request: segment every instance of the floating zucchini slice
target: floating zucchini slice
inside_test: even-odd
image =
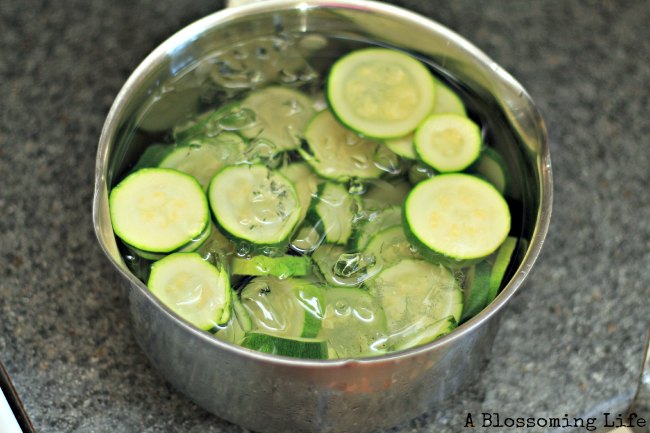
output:
[[[462,171],[476,161],[480,155],[482,142],[480,128],[471,120],[466,117],[453,114],[434,114],[429,117],[417,128],[414,139],[416,152],[420,160],[440,173]]]
[[[349,128],[369,137],[384,139],[401,137],[413,131],[432,110],[435,96],[434,81],[430,72],[422,63],[407,54],[394,50],[379,48],[370,48],[355,51],[338,60],[332,67],[327,84],[327,96],[331,107],[339,120]]]
[[[458,261],[474,260],[488,256],[502,244],[509,232],[511,219],[509,208],[505,200],[491,184],[479,178],[465,174],[446,174],[435,176],[416,185],[406,199],[404,216],[410,238],[423,254],[442,256]]]
[[[200,185],[193,177],[175,170],[158,168],[143,168],[129,175],[111,190],[109,200],[111,220],[116,235],[129,245],[143,251],[157,253],[167,253],[182,247],[200,236],[209,224],[209,211],[205,195]]]

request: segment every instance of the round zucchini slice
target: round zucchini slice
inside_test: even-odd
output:
[[[423,254],[442,255],[457,261],[472,260],[488,256],[498,248],[506,238],[510,230],[511,216],[507,202],[491,184],[474,176],[459,174],[442,174],[421,182],[416,185],[406,199],[404,216],[410,238]]]
[[[249,109],[255,113],[256,123],[250,127],[242,129],[241,133],[248,138],[259,138],[267,140],[272,143],[280,150],[287,150],[299,148],[300,142],[299,137],[307,123],[314,114],[313,102],[308,96],[297,90],[285,87],[271,86],[251,93],[241,104],[242,108]]]
[[[330,110],[325,110],[315,115],[306,127],[305,136],[309,150],[298,149],[301,155],[317,174],[325,178],[337,181],[345,181],[353,177],[365,179],[372,178],[378,178],[385,172],[376,163],[375,158],[382,144],[376,141],[363,138],[354,132],[347,129],[336,119]]]
[[[330,105],[339,120],[348,127],[366,136],[376,138],[395,138],[403,136],[414,130],[431,111],[434,104],[434,80],[428,69],[419,61],[403,52],[382,48],[370,48],[355,51],[338,60],[332,67],[327,84],[327,94]]]
[[[481,149],[481,134],[479,126],[466,117],[453,114],[432,114],[416,129],[414,141],[416,152],[420,160],[439,172],[453,172],[462,171],[478,159]]]
[[[211,208],[218,225],[232,237],[246,241],[254,245],[280,245],[287,242],[300,217],[301,208],[295,187],[292,182],[278,172],[270,170],[262,165],[237,165],[226,167],[216,174],[210,183],[208,195]]]
[[[199,183],[191,176],[175,170],[158,168],[143,168],[124,178],[110,193],[109,202],[112,225],[117,236],[129,245],[143,251],[164,253],[176,250],[195,239],[204,231],[209,221],[209,209],[205,195]]]
[[[231,290],[227,270],[217,268],[196,253],[174,253],[154,263],[151,272],[147,285],[149,289],[162,302],[184,319],[201,329],[208,330],[216,326],[227,323],[231,314]]]

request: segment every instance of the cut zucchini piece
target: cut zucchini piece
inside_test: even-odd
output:
[[[115,234],[127,244],[144,251],[163,253],[174,251],[200,236],[209,222],[209,210],[204,192],[199,184],[193,177],[175,170],[156,168],[143,168],[129,175],[111,190],[109,200],[111,220]]]
[[[255,328],[263,332],[288,338],[301,337],[315,337],[320,329],[323,313],[321,289],[308,280],[297,278],[288,278],[283,280],[273,277],[257,277],[250,282],[242,289],[241,296],[242,303],[252,319]]]
[[[181,317],[199,328],[205,330],[227,323],[231,314],[231,291],[228,274],[224,269],[218,269],[195,253],[174,253],[152,264],[152,270],[147,284],[150,291],[164,304]]]
[[[502,285],[507,270],[510,264],[517,245],[517,238],[509,236],[506,239],[497,251],[491,271],[489,285],[489,294],[487,298],[487,303],[492,302],[496,297]]]
[[[250,127],[242,129],[241,133],[248,138],[259,138],[267,140],[272,143],[280,150],[289,150],[298,148],[300,144],[300,137],[305,127],[314,114],[313,102],[308,96],[297,90],[285,87],[272,86],[253,92],[242,102],[242,108],[251,110],[255,113],[256,123]]]
[[[480,154],[482,141],[479,126],[466,117],[453,114],[433,114],[418,126],[414,136],[415,150],[420,160],[421,160],[440,173],[462,171],[476,161]]]
[[[453,316],[449,316],[439,320],[424,324],[420,323],[413,325],[396,335],[392,336],[391,341],[393,344],[392,350],[403,350],[426,344],[448,334],[457,327],[457,322]]]
[[[249,315],[242,305],[237,294],[233,293],[232,298],[232,314],[230,319],[224,327],[218,327],[218,331],[214,335],[220,339],[234,344],[241,345],[246,333],[251,331],[252,327],[252,322]]]
[[[355,250],[361,250],[367,245],[370,238],[383,229],[396,225],[401,224],[402,219],[401,212],[402,214],[401,206],[395,205],[382,209],[369,211],[365,219],[358,223],[348,243],[349,248]]]
[[[323,230],[321,228],[323,222],[319,221],[314,225],[306,221],[297,231],[290,243],[290,247],[295,251],[301,254],[309,254],[316,250],[324,241],[324,235],[322,234]]]
[[[270,354],[297,358],[310,359],[328,359],[328,351],[326,342],[318,339],[302,338],[284,338],[259,332],[254,332],[247,335],[242,342],[243,347]]]
[[[387,206],[402,206],[411,189],[411,185],[407,182],[401,179],[390,182],[378,179],[368,181],[368,187],[367,191],[363,196],[364,207],[367,209],[375,209],[384,208]]]
[[[232,237],[246,241],[254,245],[282,246],[286,244],[300,217],[300,206],[297,194],[292,182],[282,175],[262,165],[237,165],[226,167],[216,174],[210,183],[208,194],[211,208],[218,225]]]
[[[375,356],[385,353],[386,319],[383,311],[378,301],[365,290],[360,288],[327,288],[322,291],[325,305],[321,329],[317,337],[326,340],[330,349],[330,359],[334,353],[336,358],[344,358],[364,356]]]
[[[400,156],[407,159],[414,160],[418,158],[414,146],[414,137],[413,132],[405,136],[384,141],[384,143],[391,151]]]
[[[421,181],[428,179],[432,177],[436,174],[434,170],[430,167],[420,162],[416,162],[409,168],[408,175],[408,180],[411,185],[415,185]]]
[[[278,170],[291,181],[292,181],[296,189],[301,207],[301,213],[299,223],[303,221],[307,213],[310,204],[318,189],[318,185],[323,182],[310,168],[305,162],[297,162],[296,163],[292,163]]]
[[[435,92],[433,77],[427,68],[419,61],[403,52],[382,48],[370,48],[355,51],[338,60],[332,67],[327,84],[327,96],[330,104],[338,119],[348,127],[368,137],[381,138],[395,138],[403,136],[413,131],[432,110]]]
[[[376,278],[367,283],[371,294],[379,299],[386,316],[389,334],[397,333],[406,328],[423,320],[439,320],[452,315],[456,321],[460,318],[463,306],[462,291],[452,272],[442,265],[434,264],[421,260],[415,260],[405,259],[397,264],[387,268],[378,274]]]
[[[478,160],[471,166],[469,171],[482,176],[489,182],[503,195],[506,191],[509,185],[509,174],[506,163],[498,152],[491,148],[486,148]]]
[[[377,274],[381,268],[376,266],[376,260],[374,256],[368,255],[363,252],[346,251],[342,246],[325,244],[320,246],[313,254],[312,257],[325,280],[329,285],[336,286],[351,287],[360,285]]]
[[[300,148],[299,152],[306,162],[322,177],[342,182],[354,177],[363,179],[372,178],[377,178],[385,171],[374,160],[382,144],[376,141],[363,138],[341,125],[335,118],[330,110],[325,110],[315,115],[308,125],[305,131],[305,138],[308,146],[308,150]]]
[[[465,174],[442,174],[421,182],[416,185],[406,199],[404,217],[407,225],[409,238],[423,255],[443,256],[458,261],[473,260],[488,256],[502,244],[509,232],[511,219],[509,208],[505,200],[491,184],[479,178]]]
[[[466,277],[464,287],[464,307],[460,322],[463,322],[470,319],[484,309],[489,302],[490,282],[490,266],[485,260],[469,268]]]
[[[352,233],[353,224],[357,214],[361,208],[360,200],[358,196],[350,194],[342,185],[330,182],[325,182],[319,186],[317,194],[312,201],[310,213],[307,218],[315,227],[319,227],[322,231],[326,242],[336,244],[343,245],[347,243]]]
[[[376,233],[369,241],[364,250],[364,255],[374,257],[379,266],[387,267],[391,266],[404,259],[418,259],[422,258],[415,247],[411,245],[406,236],[402,224],[386,228]]]
[[[466,116],[466,109],[461,99],[457,93],[437,79],[434,79],[435,93],[435,104],[432,113],[443,113],[454,114],[462,116]]]
[[[183,145],[177,146],[163,158],[157,166],[179,170],[192,176],[206,189],[213,176],[224,166],[243,161],[242,155],[246,145],[242,138],[236,134],[229,132],[223,132],[214,137],[194,139]]]
[[[309,257],[305,256],[292,256],[270,257],[262,255],[257,255],[249,258],[233,257],[231,264],[231,273],[234,275],[248,275],[255,276],[270,275],[282,279],[295,276],[303,276],[309,274],[311,270],[311,261]]]

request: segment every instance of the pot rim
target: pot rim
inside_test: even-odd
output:
[[[553,186],[550,155],[546,129],[538,109],[525,89],[508,73],[477,47],[461,36],[433,20],[417,13],[395,6],[375,1],[363,0],[270,0],[262,2],[229,8],[208,15],[181,29],[155,48],[138,66],[131,74],[117,95],[108,113],[100,135],[96,163],[93,205],[93,223],[95,234],[104,253],[125,279],[135,286],[171,320],[191,335],[234,355],[280,366],[303,368],[328,368],[359,365],[378,365],[407,360],[452,344],[486,323],[503,308],[525,280],[539,255],[550,224],[552,205]],[[501,81],[519,93],[528,103],[533,110],[539,127],[539,154],[536,161],[539,174],[539,189],[541,193],[535,226],[528,249],[517,271],[495,299],[478,314],[447,335],[424,345],[405,350],[372,357],[328,360],[310,360],[265,354],[223,341],[210,334],[200,330],[182,319],[151,294],[144,284],[114,259],[101,236],[100,211],[106,187],[105,171],[109,148],[119,124],[119,117],[127,105],[130,95],[140,86],[147,73],[178,47],[215,26],[252,14],[295,9],[303,11],[319,8],[340,8],[366,10],[411,22],[412,24],[432,29],[445,36],[481,63],[489,65]]]

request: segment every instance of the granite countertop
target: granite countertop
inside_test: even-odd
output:
[[[544,249],[528,281],[506,311],[491,357],[479,381],[470,385],[440,407],[392,430],[396,432],[461,432],[467,414],[498,411],[505,416],[576,416],[620,410],[632,398],[650,312],[650,192],[650,149],[650,83],[649,2],[644,0],[500,2],[403,0],[396,3],[439,21],[471,40],[520,81],[536,101],[548,124],[555,183],[554,215]],[[91,199],[96,146],[104,118],[121,85],[145,55],[177,29],[223,6],[220,1],[124,0],[70,0],[62,2],[4,0],[0,6],[0,354],[39,432],[138,432],[229,433],[245,431],[207,413],[170,387],[149,363],[133,339],[120,280],[98,247],[91,225]]]

